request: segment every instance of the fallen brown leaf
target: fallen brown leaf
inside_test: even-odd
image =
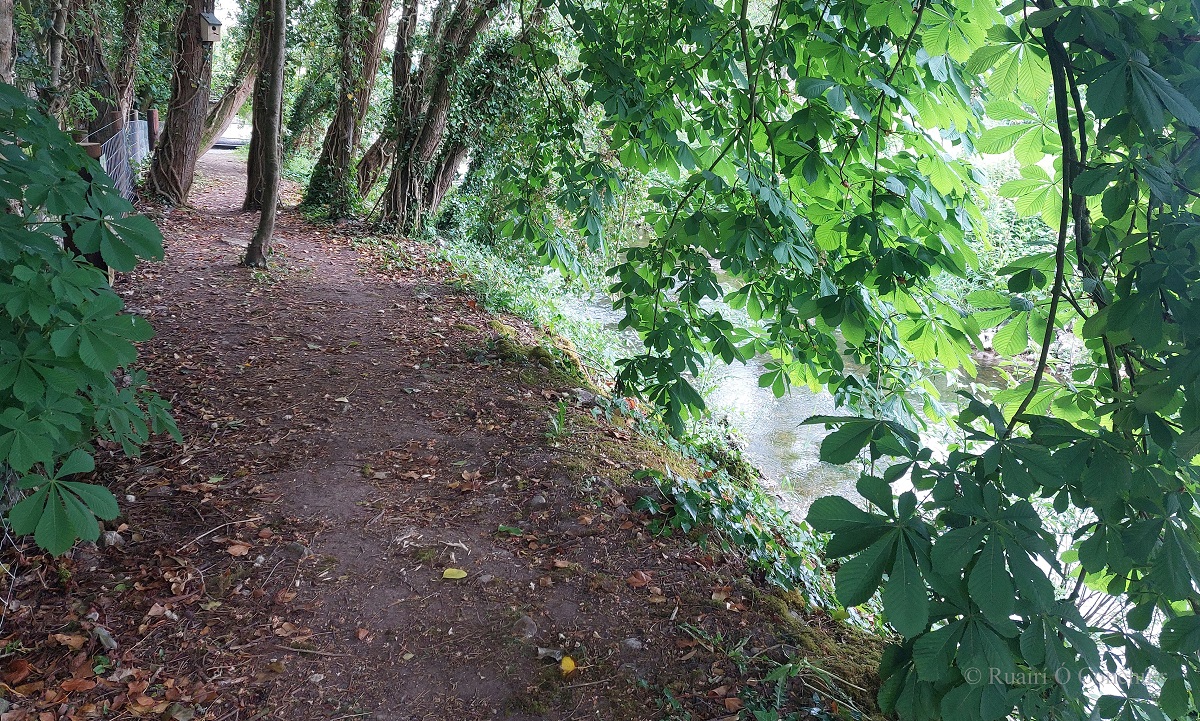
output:
[[[57,633],[51,635],[50,639],[58,644],[66,646],[72,650],[78,650],[82,648],[86,642],[86,637],[82,636]]]
[[[14,659],[4,666],[4,670],[0,672],[0,680],[11,687],[19,684],[31,674],[31,667],[27,660],[21,659]]]
[[[239,542],[236,542],[229,545],[226,549],[227,553],[233,556],[244,556],[250,551],[251,547],[247,544]]]
[[[627,583],[634,588],[640,588],[649,584],[651,580],[651,574],[647,572],[638,570],[633,572],[627,579]]]
[[[96,687],[96,681],[89,679],[77,679],[73,678],[65,681],[60,686],[64,691],[71,692],[79,692],[91,690]]]

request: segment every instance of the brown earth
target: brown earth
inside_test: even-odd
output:
[[[405,243],[406,267],[387,267],[353,246],[355,228],[313,225],[290,208],[280,214],[272,271],[256,273],[236,265],[256,218],[240,212],[244,167],[235,154],[213,151],[202,159],[192,208],[177,209],[161,220],[168,256],[117,281],[130,310],[148,316],[159,335],[143,346],[141,360],[155,388],[171,401],[186,442],[159,441],[136,460],[105,449],[98,477],[117,493],[125,513],[102,548],[86,544],[64,559],[42,557],[25,541],[6,547],[3,558],[14,581],[0,633],[0,719],[163,718],[223,721],[335,719],[563,719],[736,718],[744,698],[775,693],[761,676],[786,656],[814,664],[785,688],[786,708],[836,718],[840,697],[871,711],[869,683],[879,644],[750,582],[740,561],[679,537],[654,537],[633,504],[644,492],[631,473],[671,458],[619,414],[612,422],[592,412],[569,365],[523,351],[547,340],[523,321],[486,314],[417,243]],[[548,420],[560,406],[566,409],[562,431],[548,434]],[[834,692],[822,667],[854,683]],[[557,655],[566,654],[576,670],[564,674]]]

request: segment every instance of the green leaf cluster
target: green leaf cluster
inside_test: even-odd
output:
[[[105,274],[63,245],[69,241],[81,253],[98,254],[109,267],[123,271],[132,269],[138,259],[162,258],[162,238],[156,226],[121,198],[99,165],[15,88],[0,83],[0,202],[8,211],[0,214],[0,383],[0,465],[21,475],[18,486],[28,494],[9,511],[9,520],[17,534],[33,533],[38,544],[57,555],[67,551],[77,538],[94,540],[100,531],[95,518],[112,519],[117,513],[115,500],[105,487],[71,479],[94,468],[89,445],[97,438],[118,444],[130,455],[155,432],[166,430],[178,435],[164,401],[146,390],[144,373],[126,369],[136,359],[135,343],[152,337],[151,327],[140,317],[122,313],[123,303],[107,284]]]
[[[795,383],[827,388],[855,417],[816,421],[838,426],[822,450],[832,463],[870,455],[859,489],[870,510],[833,498],[813,505],[811,524],[833,535],[826,553],[843,561],[837,576],[838,599],[851,605],[878,595],[902,640],[885,659],[880,705],[903,719],[1190,718],[1200,689],[1192,620],[1200,603],[1200,515],[1195,511],[1200,447],[1200,110],[1200,26],[1191,0],[1055,3],[805,1],[678,0],[661,5],[557,1],[577,62],[539,72],[546,85],[570,84],[578,111],[547,115],[544,134],[561,140],[510,174],[591,229],[618,209],[604,189],[636,173],[647,185],[642,237],[621,247],[609,288],[644,349],[618,364],[618,388],[654,402],[677,433],[704,407],[694,381],[705,362],[766,358],[761,384],[782,395]],[[968,238],[986,239],[981,174],[970,162],[977,153],[1011,154],[1022,169],[999,187],[1019,217],[1040,219],[1055,232],[1055,241],[991,270],[1003,283],[958,304],[937,291],[940,277],[966,277],[978,263]],[[985,399],[964,396],[953,443],[934,449],[911,434],[941,410],[925,383],[932,372],[975,373],[974,354],[991,328],[993,348],[1011,358],[1012,387]],[[572,267],[561,224],[541,205],[517,200],[505,231],[539,245],[562,268]],[[1106,616],[1080,611],[1086,594],[1099,594],[1121,612]],[[580,142],[579,118],[598,113],[600,137]]]

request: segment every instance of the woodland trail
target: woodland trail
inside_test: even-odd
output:
[[[567,373],[497,352],[515,327],[518,342],[535,343],[539,333],[512,318],[499,325],[412,243],[408,267],[386,273],[336,228],[310,224],[294,209],[280,212],[273,270],[264,274],[236,266],[256,217],[240,212],[244,167],[234,154],[214,151],[202,158],[192,208],[177,209],[162,220],[167,257],[117,281],[130,310],[147,316],[158,333],[141,351],[152,385],[172,402],[186,442],[161,441],[133,462],[110,448],[99,474],[124,501],[119,545],[82,548],[61,562],[22,557],[23,572],[0,639],[31,649],[25,675],[0,677],[15,694],[11,719],[53,718],[140,717],[223,721],[335,719],[632,719],[665,717],[664,686],[699,718],[733,717],[748,679],[723,648],[683,632],[688,623],[710,638],[747,639],[745,650],[781,647],[771,610],[738,561],[679,539],[655,539],[632,507],[640,493],[630,471],[662,465],[664,452],[618,422],[599,420],[575,399]],[[567,404],[568,434],[557,442],[547,438],[547,418],[561,401]],[[579,668],[567,675],[539,648],[567,654]],[[465,579],[444,579],[447,568],[465,571]],[[103,647],[106,632],[118,648]]]

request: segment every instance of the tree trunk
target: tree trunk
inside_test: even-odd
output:
[[[464,143],[451,143],[440,156],[435,170],[423,191],[422,201],[424,213],[427,217],[435,213],[453,184],[458,169],[467,155],[469,149]]]
[[[218,100],[208,111],[202,131],[199,155],[204,155],[227,130],[234,117],[242,107],[253,91],[258,73],[263,61],[262,52],[262,28],[261,23],[262,5],[259,3],[246,34],[246,38],[239,60],[229,84]]]
[[[362,83],[356,96],[356,114],[353,130],[352,147],[356,153],[361,143],[363,126],[369,110],[377,76],[381,62],[383,45],[387,33],[393,0],[363,0],[363,17],[373,17],[372,31],[363,47],[363,64],[361,78]]]
[[[408,234],[419,231],[423,216],[432,209],[426,198],[426,190],[436,169],[434,162],[444,137],[453,95],[452,89],[458,74],[468,58],[479,35],[492,20],[502,0],[459,0],[452,11],[446,12],[450,0],[444,0],[434,14],[430,32],[430,39],[415,77],[395,75],[399,63],[393,63],[394,98],[393,107],[397,154],[382,201],[380,225]],[[402,49],[398,41],[397,54]]]
[[[117,83],[108,65],[104,43],[104,28],[98,26],[96,15],[86,12],[86,6],[78,7],[68,22],[71,32],[73,52],[71,63],[70,81],[65,84],[71,87],[70,92],[64,88],[64,96],[79,88],[86,88],[92,92],[91,105],[96,115],[86,123],[91,141],[102,143],[122,131],[127,117],[112,100],[119,97]],[[78,127],[79,117],[65,117],[66,121]]]
[[[66,94],[63,89],[63,55],[67,38],[66,34],[67,20],[69,12],[69,2],[65,0],[58,0],[54,5],[53,17],[51,25],[49,41],[49,81],[48,86],[42,97],[47,109],[52,116],[59,117],[66,104]]]
[[[265,142],[266,133],[270,131],[269,97],[274,79],[268,71],[268,66],[272,58],[271,35],[274,31],[272,14],[268,4],[274,0],[263,0],[256,21],[259,46],[260,68],[254,83],[253,95],[252,132],[248,152],[246,192],[242,208],[245,212],[262,209],[267,182],[265,150],[269,147]]]
[[[377,181],[383,171],[391,162],[395,152],[396,142],[390,131],[385,129],[368,148],[358,163],[356,180],[360,197],[365,197]]]
[[[14,77],[13,73],[15,60],[15,49],[16,45],[13,0],[0,0],[0,82],[9,84],[13,83]]]
[[[336,219],[351,215],[359,183],[351,179],[351,163],[361,141],[363,123],[369,110],[392,0],[363,0],[358,8],[359,18],[351,18],[352,0],[338,0],[337,14],[348,20],[338,23],[342,42],[338,94],[335,115],[325,135],[320,155],[305,195],[305,204],[326,206],[328,217]],[[362,38],[356,28],[369,23],[372,30]]]
[[[177,27],[178,49],[175,58],[175,68],[171,82],[171,96],[160,142],[153,157],[148,180],[149,186],[156,194],[177,205],[185,202],[192,185],[203,123],[207,110],[211,71],[211,52],[200,40],[200,13],[208,9],[204,0],[186,0]]]
[[[202,127],[200,147],[198,155],[202,156],[212,148],[216,141],[220,139],[252,93],[258,73],[257,65],[248,70],[247,74],[234,80],[213,106],[209,110]]]
[[[353,15],[353,4],[351,0],[337,0],[335,14],[340,40],[338,87],[335,114],[326,132],[320,153],[304,197],[304,204],[312,206],[325,206],[328,217],[332,219],[344,218],[351,214],[354,204],[349,175],[353,149],[358,101],[356,94],[363,84],[361,74],[356,74],[356,19]]]
[[[262,211],[257,229],[247,248],[245,264],[251,267],[266,267],[278,207],[282,158],[280,140],[282,120],[286,30],[286,0],[269,0],[270,32],[263,37],[267,50],[258,84],[264,84],[264,92],[256,95],[255,116],[259,116],[259,103],[263,106],[261,127],[255,129],[261,133],[262,169],[265,183],[262,195]]]
[[[137,74],[137,66],[141,53],[145,0],[127,0],[123,11],[122,30],[122,46],[118,57],[114,81],[114,92],[117,109],[123,118],[127,118],[133,105]]]

